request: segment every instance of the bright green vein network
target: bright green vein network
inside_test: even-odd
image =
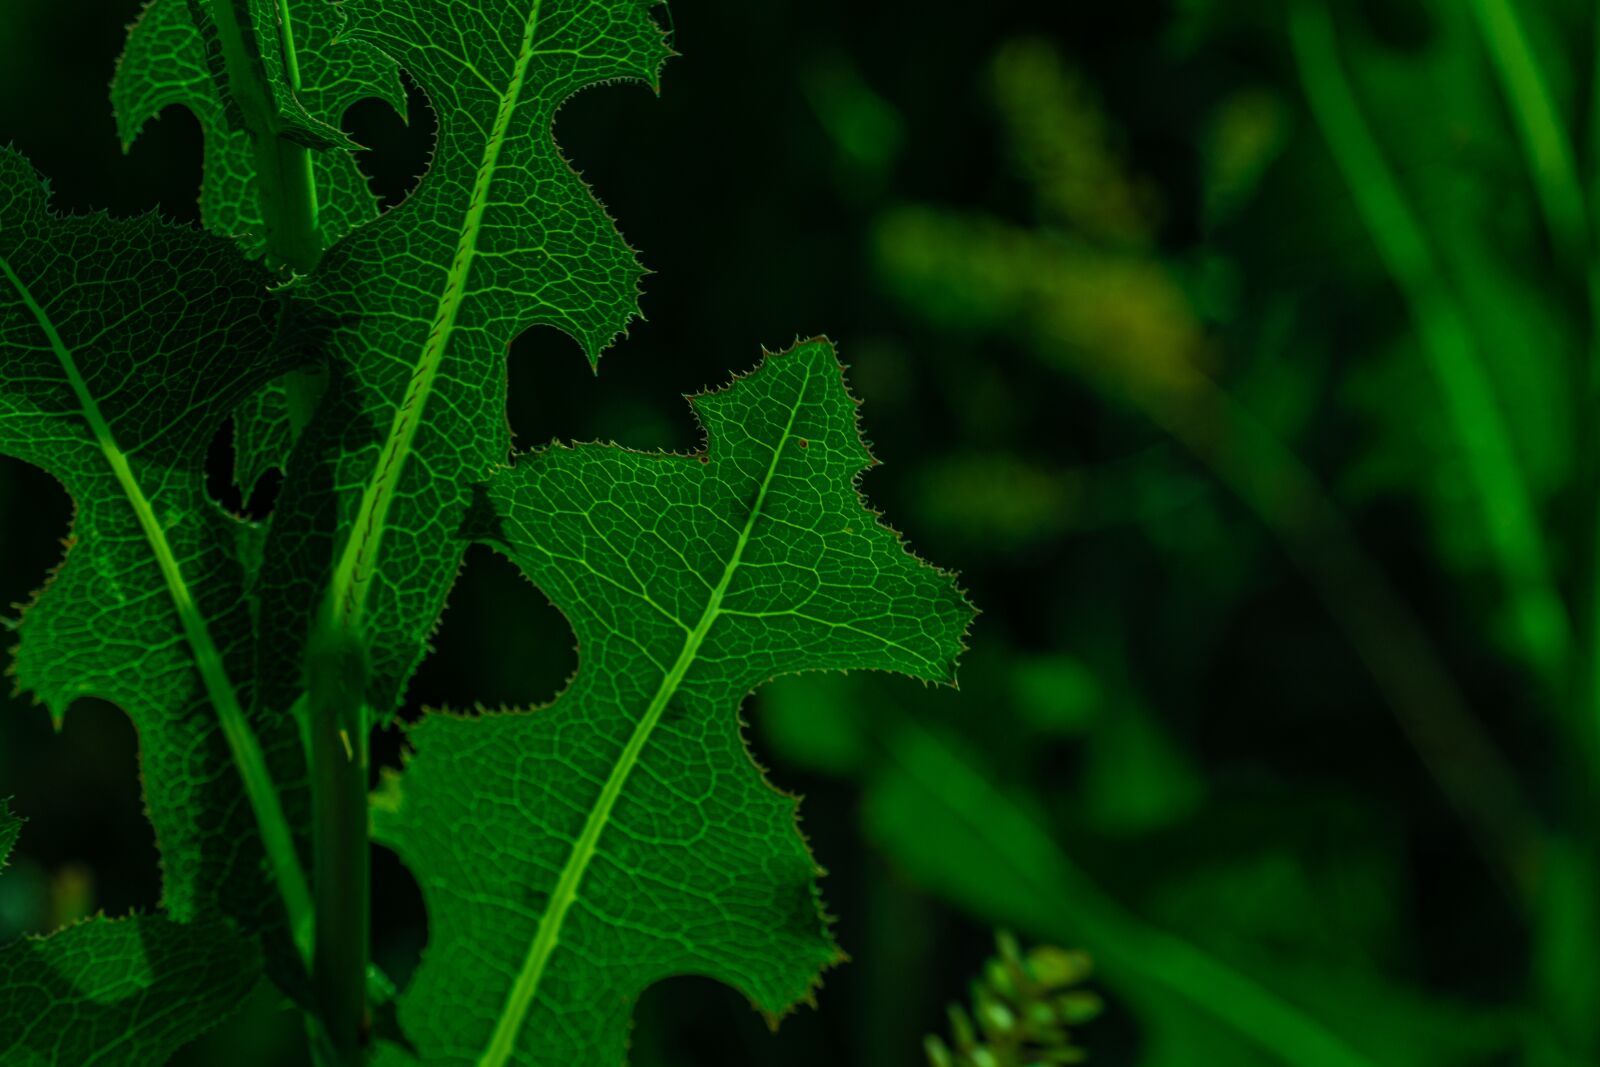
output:
[[[78,698],[99,697],[121,706],[138,730],[144,796],[162,858],[163,904],[180,921],[219,909],[250,930],[282,928],[282,903],[264,864],[262,827],[274,855],[294,865],[292,829],[303,803],[303,772],[297,730],[284,716],[255,714],[247,687],[253,668],[245,554],[255,532],[217,509],[204,492],[206,447],[229,411],[246,395],[290,366],[286,357],[268,353],[277,318],[262,269],[245,261],[230,242],[147,216],[121,221],[102,215],[63,217],[49,212],[42,182],[21,155],[0,150],[0,449],[57,477],[76,504],[67,556],[22,616],[16,630],[15,671],[18,686],[46,704],[58,722]]]
[[[290,461],[299,474],[285,488],[272,521],[263,646],[277,656],[306,647],[307,621],[331,603],[336,626],[369,649],[369,704],[384,716],[395,706],[436,622],[464,551],[460,533],[473,486],[487,479],[510,455],[510,434],[505,415],[506,350],[517,336],[533,326],[552,326],[572,336],[592,362],[636,314],[641,266],[600,204],[562,156],[552,135],[556,112],[565,99],[587,86],[624,79],[653,85],[670,50],[648,0],[347,0],[348,36],[380,48],[414,77],[438,116],[438,140],[432,164],[410,199],[330,248],[316,272],[295,288],[299,318],[331,363],[333,384]],[[285,705],[298,694],[286,691],[271,698]]]
[[[523,456],[491,482],[481,506],[482,536],[513,559],[573,624],[581,662],[573,684],[549,708],[473,718],[432,715],[412,732],[416,755],[375,801],[375,831],[414,871],[428,905],[431,944],[400,1008],[401,1025],[427,1064],[611,1067],[623,1061],[633,1001],[648,984],[673,974],[706,974],[742,990],[761,1011],[777,1017],[812,990],[822,969],[840,958],[819,910],[815,864],[796,827],[796,801],[768,784],[744,747],[737,708],[751,689],[780,674],[824,669],[889,669],[931,682],[950,682],[972,612],[949,575],[918,560],[860,499],[854,483],[871,462],[832,345],[814,340],[767,359],[750,375],[691,402],[707,432],[707,451],[693,456],[639,453],[611,446],[553,447]]]

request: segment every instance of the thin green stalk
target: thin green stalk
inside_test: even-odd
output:
[[[1600,763],[1600,603],[1594,584],[1600,577],[1600,470],[1594,454],[1596,369],[1600,363],[1600,285],[1588,213],[1571,138],[1559,117],[1512,0],[1472,0],[1470,7],[1518,133],[1557,262],[1584,290],[1591,330],[1587,348],[1574,363],[1573,389],[1576,405],[1576,500],[1572,555],[1577,575],[1571,606],[1576,631],[1568,642],[1556,642],[1539,664],[1566,681],[1576,745],[1577,842],[1556,838],[1545,842],[1534,913],[1539,994],[1547,1012],[1573,1046],[1592,1053],[1597,1036],[1591,1000],[1596,976],[1591,955],[1572,952],[1572,942],[1586,943],[1594,928],[1592,893],[1597,852],[1592,839],[1595,794],[1593,776]],[[1463,318],[1451,302],[1421,234],[1365,125],[1338,63],[1332,21],[1325,8],[1300,3],[1294,8],[1292,29],[1307,93],[1375,238],[1412,305],[1437,371],[1448,359],[1465,378],[1454,391],[1493,398],[1470,383],[1475,355]],[[1531,498],[1509,481],[1479,477],[1479,495],[1489,507],[1506,507],[1507,526],[1533,533]],[[1498,423],[1486,422],[1481,462],[1516,472],[1508,443],[1500,445]],[[1538,559],[1530,553],[1518,569],[1525,579],[1536,579]],[[1484,404],[1483,415],[1499,414]]]
[[[1407,302],[1475,486],[1485,530],[1508,593],[1520,643],[1548,679],[1556,677],[1566,661],[1572,643],[1568,615],[1555,587],[1531,494],[1511,444],[1511,438],[1473,338],[1418,223],[1366,122],[1339,60],[1332,18],[1325,6],[1313,0],[1297,0],[1290,7],[1291,41],[1309,103],[1380,255]]]
[[[239,18],[239,12],[232,0],[211,0],[211,8],[227,74],[229,89],[242,114],[251,139],[255,160],[257,185],[269,258],[304,274],[314,268],[323,251],[318,216],[318,203],[309,148],[283,136],[283,123],[267,77],[253,29]],[[294,49],[287,39],[291,23],[285,19],[287,0],[280,0],[286,67],[292,77],[291,88],[298,79],[298,62],[288,68],[287,57]]]
[[[1524,154],[1558,261],[1584,289],[1589,319],[1589,344],[1574,367],[1577,437],[1575,450],[1579,496],[1572,558],[1577,561],[1579,581],[1575,583],[1573,612],[1577,625],[1570,672],[1575,720],[1586,735],[1585,754],[1593,766],[1600,766],[1600,631],[1600,597],[1593,585],[1600,580],[1600,555],[1600,476],[1594,452],[1600,438],[1595,432],[1597,369],[1600,365],[1600,263],[1594,253],[1594,236],[1572,139],[1554,106],[1548,83],[1531,48],[1515,5],[1509,0],[1472,0],[1471,9],[1523,145]]]
[[[1571,139],[1557,115],[1550,92],[1511,0],[1471,0],[1470,7],[1522,140],[1530,171],[1551,238],[1565,262],[1582,266],[1587,261],[1589,242],[1587,214]]]
[[[308,273],[319,261],[324,248],[319,219],[319,202],[311,151],[305,147],[274,135],[268,148],[273,155],[272,173],[282,175],[281,184],[275,191],[262,186],[261,201],[269,253],[300,273]],[[321,394],[321,384],[314,374],[304,370],[292,370],[282,378],[292,437],[297,438],[309,421]],[[290,89],[299,92],[302,82],[289,0],[278,0],[277,7],[284,66]]]
[[[323,1043],[316,1051],[323,1067],[358,1067],[363,1063],[369,1027],[366,987],[369,956],[370,854],[368,835],[368,748],[367,716],[362,697],[365,681],[358,650],[340,643],[328,626],[319,626],[309,651],[307,721],[312,782],[316,934],[312,978]]]
[[[1574,392],[1577,398],[1577,448],[1580,492],[1580,522],[1576,556],[1579,561],[1578,617],[1586,629],[1574,665],[1575,692],[1582,721],[1588,721],[1589,815],[1591,820],[1600,818],[1600,235],[1590,229],[1588,253],[1589,357],[1581,363]],[[1591,219],[1600,217],[1600,142],[1600,9],[1593,15],[1594,33],[1591,55],[1591,89],[1587,162],[1591,179],[1587,184],[1597,201],[1589,204]]]
[[[1473,0],[1471,8],[1519,136],[1559,268],[1583,289],[1589,339],[1573,365],[1575,487],[1577,496],[1571,539],[1574,574],[1571,605],[1577,628],[1567,671],[1568,699],[1578,740],[1571,763],[1576,779],[1566,784],[1576,822],[1566,830],[1566,839],[1551,842],[1536,930],[1535,968],[1541,1001],[1577,1052],[1592,1056],[1600,1045],[1593,1005],[1600,978],[1592,955],[1574,947],[1591,943],[1600,923],[1592,893],[1600,866],[1600,844],[1595,839],[1600,763],[1600,588],[1600,436],[1595,421],[1600,409],[1600,261],[1572,136],[1556,110],[1547,80],[1530,45],[1514,0]],[[1600,87],[1600,51],[1595,52],[1596,78]]]

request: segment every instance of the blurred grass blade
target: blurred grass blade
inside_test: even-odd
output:
[[[1436,263],[1425,236],[1364,117],[1339,61],[1332,18],[1326,7],[1314,0],[1299,0],[1290,7],[1291,41],[1311,110],[1348,185],[1381,258],[1406,299],[1468,465],[1483,514],[1484,528],[1507,589],[1520,645],[1549,681],[1564,663],[1571,643],[1569,618],[1556,590],[1529,488],[1514,453],[1507,426],[1464,319]]]
[[[1471,0],[1470,7],[1519,131],[1538,198],[1557,252],[1568,265],[1584,265],[1589,242],[1587,215],[1570,136],[1556,113],[1551,93],[1511,0]]]

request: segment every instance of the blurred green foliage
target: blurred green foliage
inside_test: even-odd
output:
[[[575,350],[540,331],[518,340],[510,360],[514,428],[526,444],[556,436],[681,449],[696,443],[677,396],[722,378],[754,345],[827,330],[847,357],[884,465],[863,486],[925,555],[958,566],[982,616],[958,694],[857,675],[788,678],[759,692],[747,710],[754,756],[807,795],[803,817],[851,963],[774,1036],[730,994],[694,979],[669,981],[647,995],[634,1038],[639,1067],[831,1063],[912,1067],[989,952],[994,927],[1090,953],[1106,1012],[1072,1033],[1091,1063],[1145,1067],[1578,1065],[1600,1063],[1600,852],[1595,831],[1600,732],[1595,593],[1600,454],[1596,420],[1599,13],[1579,0],[1133,0],[1116,6],[1006,2],[959,10],[897,0],[677,4],[663,96],[612,88],[576,98],[560,115],[560,139],[651,267],[641,323],[591,377]],[[13,702],[0,717],[0,787],[30,824],[0,888],[0,935],[153,902],[155,858],[140,811],[132,734],[114,709],[82,705],[54,735],[42,711]],[[0,11],[0,129],[54,178],[63,205],[194,216],[198,134],[174,113],[120,159],[103,94],[127,11],[88,0],[20,0]],[[528,703],[553,696],[581,656],[559,616],[488,554],[472,554],[411,704]],[[49,481],[10,465],[0,469],[7,602],[27,597],[56,558],[69,504]],[[390,203],[425,162],[431,127],[358,109],[346,119]],[[186,1063],[298,1064],[292,1019],[265,997]],[[378,901],[380,961],[402,981],[427,937],[415,893]]]

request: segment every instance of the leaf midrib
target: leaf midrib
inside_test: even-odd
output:
[[[700,619],[689,633],[672,668],[667,672],[613,767],[560,874],[533,940],[478,1067],[504,1067],[514,1053],[517,1037],[536,996],[541,976],[559,940],[560,932],[614,808],[656,725],[686,676],[714,622],[722,615],[721,605],[751,537],[809,387],[813,371],[807,366],[783,431],[773,449],[773,456],[718,584],[712,590]]]
[[[197,669],[218,717],[259,827],[265,849],[283,899],[297,946],[305,953],[310,947],[312,905],[308,883],[300,866],[290,827],[259,743],[246,720],[235,689],[162,526],[79,369],[72,349],[63,341],[51,317],[5,258],[0,256],[0,271],[34,318],[58,360],[94,438],[132,510],[158,565],[191,649]]]
[[[348,633],[357,633],[375,573],[375,563],[401,476],[450,341],[466,288],[499,156],[523,88],[526,72],[535,54],[533,44],[544,0],[533,1],[510,82],[500,97],[500,105],[475,179],[463,229],[425,342],[369,482],[364,487],[351,535],[336,565],[329,593],[334,616]]]

